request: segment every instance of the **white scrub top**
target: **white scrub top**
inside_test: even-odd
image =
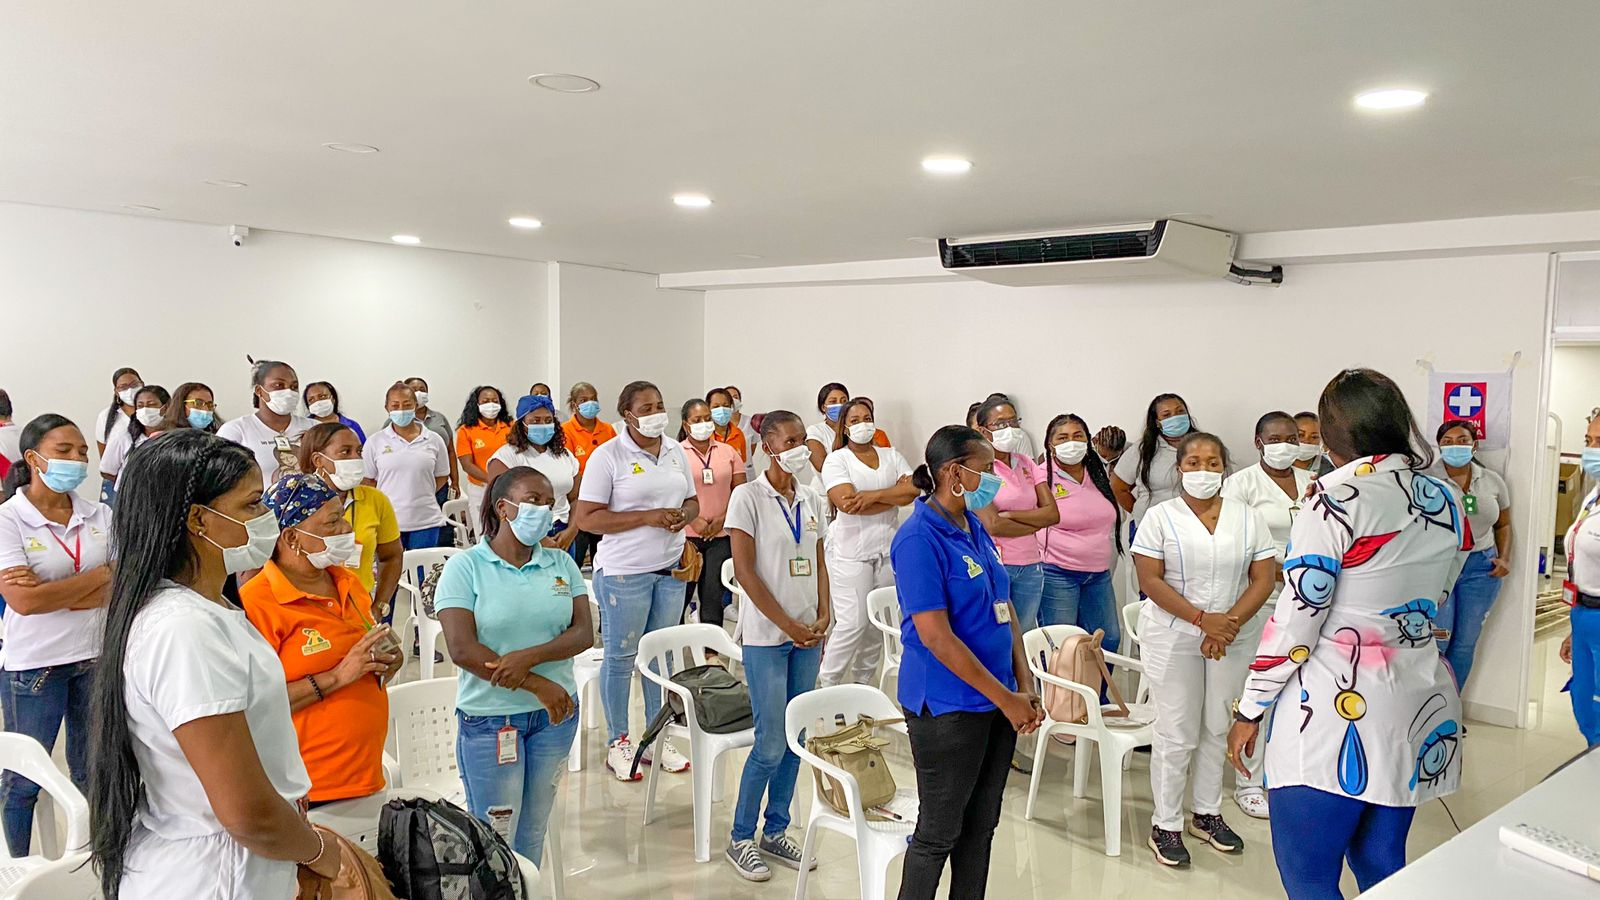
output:
[[[1471,473],[1467,489],[1464,493],[1473,497],[1472,501],[1463,500],[1463,508],[1471,528],[1474,552],[1496,549],[1494,527],[1502,511],[1510,507],[1509,487],[1500,474],[1473,461],[1470,465]],[[1438,462],[1427,473],[1454,484],[1442,463]]]
[[[448,476],[450,471],[450,452],[438,435],[424,426],[413,440],[404,439],[391,425],[370,436],[362,450],[365,477],[373,479],[378,487],[391,501],[401,532],[417,531],[445,525],[446,519],[437,500],[437,478]]]
[[[1148,489],[1138,472],[1140,458],[1137,443],[1130,445],[1120,458],[1113,470],[1113,474],[1132,487],[1135,501],[1131,520],[1141,527],[1144,514],[1154,506],[1177,497],[1181,483],[1181,475],[1177,468],[1178,461],[1176,448],[1162,438],[1158,438],[1150,467]]]
[[[848,446],[831,452],[825,459],[821,472],[822,491],[827,491],[844,484],[851,484],[858,492],[882,490],[893,487],[900,479],[912,474],[906,459],[896,449],[875,447],[878,457],[878,466],[874,470],[864,464]],[[897,508],[868,515],[859,515],[838,511],[832,525],[828,550],[843,559],[856,560],[871,560],[888,556],[898,517]]]
[[[754,481],[735,487],[730,497],[725,528],[749,535],[756,543],[756,573],[787,615],[806,625],[816,622],[821,564],[817,557],[818,541],[827,537],[828,526],[821,500],[815,488],[797,484],[792,505],[769,483],[765,472]],[[754,603],[742,603],[734,638],[745,646],[779,646],[792,640],[782,629],[761,613]],[[804,575],[793,575],[792,560],[805,559]],[[793,530],[797,509],[802,534],[797,544]]]
[[[21,462],[20,440],[22,427],[14,424],[0,425],[0,456],[13,464]]]
[[[299,471],[297,455],[300,439],[305,432],[319,423],[303,417],[293,416],[283,432],[273,431],[254,413],[226,422],[217,431],[217,436],[243,445],[253,453],[262,472],[264,488],[269,488],[284,474],[291,474]]]
[[[634,441],[628,428],[618,428],[616,438],[599,445],[588,458],[578,500],[601,504],[616,512],[679,508],[698,492],[680,443],[662,436],[659,457],[641,449]],[[686,534],[648,526],[642,526],[608,535],[596,546],[594,569],[608,576],[636,575],[678,567],[682,556]]]
[[[112,413],[112,408],[109,404],[102,406],[96,416],[93,434],[89,436],[90,443],[96,443],[104,442],[109,445],[106,429],[107,420]],[[131,418],[118,405],[115,409],[115,419],[110,431],[113,435],[119,430],[125,430]]]
[[[118,479],[127,457],[133,450],[147,442],[151,436],[143,433],[136,439],[130,438],[127,428],[123,427],[113,432],[100,459],[99,470],[102,475]]]
[[[29,566],[42,582],[59,581],[107,563],[112,512],[107,505],[71,494],[73,512],[66,526],[58,525],[43,517],[24,491],[19,491],[0,507],[0,570],[18,566]],[[5,671],[23,671],[96,659],[100,653],[105,611],[102,607],[84,610],[63,610],[25,615],[13,608],[5,612]]]
[[[1300,511],[1302,500],[1312,479],[1308,470],[1290,469],[1294,473],[1296,496],[1291,499],[1258,463],[1235,473],[1225,480],[1221,491],[1223,498],[1241,501],[1261,514],[1269,529],[1277,552],[1278,562],[1283,562],[1293,519]]]
[[[1564,547],[1567,555],[1569,576],[1579,591],[1592,596],[1600,596],[1600,514],[1600,486],[1590,491],[1581,505],[1577,516],[1567,532],[1564,541]]]
[[[246,850],[220,824],[201,784],[172,731],[200,718],[243,712],[262,767],[278,795],[291,804],[306,796],[312,784],[301,758],[290,713],[284,670],[277,656],[241,610],[221,606],[180,585],[164,580],[132,624],[124,665],[124,696],[136,760],[144,786],[127,855],[127,872],[121,886],[121,900],[178,898],[292,900],[297,892],[295,862],[269,859]]]
[[[550,482],[554,493],[552,512],[554,520],[560,522],[570,522],[570,502],[568,498],[579,473],[579,466],[575,454],[570,450],[559,456],[531,445],[528,450],[518,451],[508,442],[495,452],[489,461],[500,461],[509,468],[520,466],[530,467],[543,473]]]
[[[1139,526],[1131,552],[1165,562],[1164,581],[1199,610],[1223,614],[1233,607],[1248,584],[1248,569],[1253,562],[1275,558],[1276,549],[1267,525],[1261,514],[1242,502],[1224,499],[1215,532],[1210,533],[1181,496],[1151,507]],[[1150,625],[1195,636],[1201,635],[1201,628],[1158,607],[1153,601],[1145,601],[1141,614],[1141,630]]]

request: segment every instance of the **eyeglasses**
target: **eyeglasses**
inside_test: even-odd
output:
[[[209,401],[191,398],[185,400],[185,406],[203,410],[214,410],[215,406],[214,401]]]
[[[992,430],[996,430],[1004,428],[1017,428],[1021,426],[1023,422],[1022,418],[1020,416],[1013,418],[994,422],[986,426]]]

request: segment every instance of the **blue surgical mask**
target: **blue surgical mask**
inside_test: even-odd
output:
[[[711,417],[713,422],[719,427],[726,426],[731,422],[733,415],[733,409],[730,407],[717,407],[711,409]]]
[[[825,407],[825,413],[826,417],[829,422],[837,422],[843,408],[844,404],[830,404]]]
[[[415,410],[400,409],[402,410],[393,410],[389,412],[389,419],[395,426],[402,427],[406,427],[412,424],[415,419]]]
[[[1161,421],[1159,425],[1162,434],[1169,438],[1178,438],[1188,434],[1191,429],[1191,420],[1188,414],[1178,414]]]
[[[37,457],[46,465],[45,470],[38,473],[45,486],[52,491],[59,494],[70,493],[85,481],[88,473],[88,463],[82,461]]]
[[[519,503],[516,516],[508,521],[509,526],[519,542],[526,546],[533,547],[538,545],[548,534],[553,522],[553,511],[551,506],[529,503]]]
[[[1002,479],[994,473],[978,471],[962,466],[967,471],[979,476],[979,484],[976,488],[965,491],[965,500],[967,508],[974,511],[989,506],[995,499],[1002,485]]]
[[[578,412],[583,418],[592,420],[597,418],[601,410],[600,403],[596,400],[590,400],[579,404],[577,408]]]
[[[187,420],[191,427],[202,430],[208,428],[214,420],[214,415],[213,411],[200,409],[192,409],[187,412]]]
[[[542,446],[547,445],[553,438],[556,426],[552,423],[542,423],[540,424],[524,424],[524,429],[527,436],[532,443]]]
[[[1440,448],[1440,455],[1446,465],[1456,468],[1466,467],[1473,459],[1474,448],[1470,445],[1448,445]]]
[[[1600,448],[1585,448],[1582,452],[1581,465],[1585,473],[1591,477],[1600,478]]]

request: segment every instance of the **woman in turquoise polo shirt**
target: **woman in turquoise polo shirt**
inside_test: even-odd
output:
[[[510,836],[512,849],[538,864],[560,772],[574,738],[578,720],[572,657],[593,645],[589,606],[580,569],[567,553],[539,545],[551,526],[554,492],[545,474],[519,465],[496,477],[486,489],[480,544],[448,560],[436,590],[435,603],[451,657],[459,667],[457,704],[458,730],[457,755],[470,812]]]
[[[1007,577],[992,539],[973,511],[991,504],[1001,484],[994,472],[995,449],[975,429],[951,424],[934,433],[912,481],[924,494],[894,538],[890,553],[902,612],[903,655],[898,692],[905,713],[917,776],[919,818],[904,861],[900,900],[933,900],[947,859],[952,869],[951,897],[976,898],[985,896],[991,844],[1017,735],[1033,733],[1044,716],[1026,661]]]

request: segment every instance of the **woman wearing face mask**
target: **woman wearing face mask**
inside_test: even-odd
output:
[[[103,455],[111,435],[121,427],[125,427],[134,414],[134,402],[138,389],[144,386],[143,379],[136,370],[129,367],[121,367],[112,374],[113,397],[109,405],[97,415],[93,432],[98,452]]]
[[[1155,809],[1148,843],[1161,865],[1186,868],[1191,861],[1183,840],[1183,801],[1190,791],[1189,776],[1193,770],[1193,813],[1187,831],[1224,854],[1241,852],[1245,844],[1220,815],[1225,744],[1235,697],[1252,655],[1232,645],[1272,592],[1278,568],[1272,535],[1261,514],[1242,502],[1226,500],[1219,493],[1229,464],[1226,449],[1216,436],[1196,431],[1181,440],[1176,449],[1181,481],[1181,495],[1151,507],[1139,526],[1132,548],[1141,591],[1149,597],[1142,605],[1139,629],[1141,651],[1156,711],[1151,760],[1151,780]]]
[[[573,513],[577,528],[605,536],[595,551],[594,582],[604,610],[604,657],[600,688],[608,727],[607,767],[621,780],[632,780],[634,747],[628,739],[631,688],[639,636],[680,622],[684,607],[684,587],[671,573],[681,565],[685,543],[684,528],[700,515],[695,470],[680,444],[664,437],[668,418],[660,391],[650,382],[630,382],[619,395],[617,410],[626,427],[614,440],[601,445],[591,457]],[[662,753],[662,766],[673,773],[688,769],[688,761],[665,739],[652,749]],[[644,685],[645,721],[652,721],[661,706],[660,690]]]
[[[1510,497],[1507,484],[1498,473],[1481,465],[1475,458],[1476,434],[1470,422],[1448,421],[1439,426],[1436,439],[1440,450],[1440,461],[1429,473],[1454,483],[1462,493],[1462,506],[1474,538],[1473,550],[1434,622],[1441,653],[1453,672],[1459,690],[1465,690],[1482,630],[1509,570],[1508,561],[1512,545]]]
[[[475,521],[480,516],[484,489],[488,479],[486,468],[493,455],[504,445],[511,430],[512,420],[499,390],[491,386],[478,386],[469,396],[458,423],[454,447],[457,460],[467,476],[466,497],[469,502],[469,512]]]
[[[350,428],[361,442],[365,443],[365,433],[356,421],[343,415],[339,394],[330,382],[318,381],[306,386],[303,396],[310,417],[319,423],[338,423]]]
[[[842,425],[834,448],[823,464],[820,481],[835,512],[827,547],[827,563],[832,611],[836,623],[825,648],[820,680],[822,687],[848,682],[871,684],[881,656],[882,640],[868,618],[866,596],[872,589],[895,584],[889,556],[899,508],[910,504],[919,494],[911,479],[911,467],[897,450],[873,445],[876,429],[873,406],[868,399],[845,400],[840,417]]]
[[[1001,488],[993,503],[979,510],[978,514],[998,548],[1010,582],[1012,604],[1017,612],[1019,629],[1025,633],[1037,626],[1043,587],[1043,566],[1038,533],[1060,522],[1057,505],[1046,488],[1040,484],[1037,467],[1026,451],[1029,443],[1020,418],[1010,401],[1002,397],[988,399],[977,411],[978,430],[995,448],[995,472],[1002,480]]]
[[[107,564],[111,511],[105,504],[82,499],[74,492],[87,476],[88,445],[79,429],[63,416],[47,414],[27,423],[20,438],[21,460],[8,472],[6,484],[10,499],[0,505],[0,592],[7,598],[4,684],[0,685],[5,730],[32,736],[51,752],[65,720],[68,766],[75,786],[87,786],[89,741],[89,696],[101,640],[110,570]],[[4,832],[13,858],[28,855],[34,808],[40,788],[10,771],[0,777]]]
[[[1295,421],[1285,411],[1265,413],[1255,425],[1255,446],[1261,457],[1259,464],[1238,471],[1226,478],[1221,494],[1225,500],[1243,503],[1258,512],[1269,529],[1280,569],[1285,560],[1290,531],[1312,479],[1310,471],[1293,466],[1299,458],[1298,428]],[[1269,805],[1260,762],[1264,741],[1244,763],[1252,775],[1238,777],[1234,796],[1235,802],[1244,813],[1255,818],[1269,818]],[[1266,603],[1252,618],[1240,622],[1239,633],[1227,652],[1253,660],[1283,581],[1280,574]],[[1232,696],[1242,690],[1246,673],[1240,671],[1238,683],[1227,688]]]
[[[710,420],[713,424],[712,440],[729,446],[738,454],[741,464],[748,460],[748,445],[744,433],[734,424],[735,408],[731,393],[726,388],[714,388],[706,393],[705,401],[710,411]]]
[[[1595,487],[1585,498],[1565,536],[1564,547],[1567,558],[1567,579],[1564,585],[1564,599],[1572,608],[1570,615],[1571,630],[1560,649],[1561,658],[1572,666],[1570,694],[1575,720],[1589,747],[1600,745],[1600,514],[1600,487]],[[1600,417],[1594,417],[1588,422],[1581,462],[1585,474],[1592,479],[1600,479]]]
[[[919,814],[903,863],[901,900],[933,900],[947,860],[952,870],[950,897],[984,898],[993,833],[999,819],[1005,783],[1018,735],[1034,732],[1044,716],[1025,657],[1005,571],[992,540],[974,511],[989,504],[1000,489],[1000,477],[992,473],[993,449],[977,431],[952,424],[934,433],[912,480],[924,495],[893,539],[891,557],[903,619],[904,654],[898,685],[898,701],[905,711],[917,782]]]
[[[1135,529],[1149,508],[1178,496],[1180,477],[1177,464],[1176,446],[1183,437],[1198,428],[1190,416],[1185,401],[1176,394],[1167,393],[1156,396],[1148,406],[1144,431],[1136,454],[1123,453],[1112,473],[1112,485],[1123,511],[1131,514]]]
[[[518,466],[525,466],[542,472],[550,483],[554,494],[552,536],[545,539],[545,544],[566,552],[573,544],[577,531],[569,526],[571,502],[577,498],[579,487],[579,463],[566,447],[564,431],[556,424],[554,404],[548,395],[531,394],[520,399],[517,408],[517,424],[508,436],[506,444],[491,458],[487,471],[491,481],[501,473]]]
[[[263,475],[263,487],[270,486],[280,475],[298,471],[297,446],[301,436],[316,423],[296,414],[300,402],[298,377],[293,368],[280,361],[264,360],[253,363],[252,377],[254,413],[225,423],[217,432],[218,436],[242,445],[252,452]]]
[[[612,425],[599,419],[601,408],[596,390],[593,385],[586,382],[577,382],[569,389],[568,406],[573,415],[561,425],[566,445],[578,460],[580,479],[586,468],[588,461],[598,447],[616,437],[616,432]],[[584,565],[601,540],[601,535],[579,529],[570,548],[571,553],[580,566]]]
[[[430,407],[431,398],[427,381],[419,377],[406,378],[404,383],[412,388],[418,404],[415,416],[428,430],[438,434],[447,447],[453,447],[455,442],[454,432],[446,416]],[[438,490],[436,498],[441,507],[449,498],[452,491],[456,497],[464,497],[460,484],[459,465],[452,453],[449,487]]]
[[[375,610],[386,609],[392,603],[403,568],[403,549],[398,521],[389,497],[375,487],[364,484],[365,470],[361,444],[352,430],[339,423],[317,425],[303,436],[300,449],[300,464],[302,472],[315,473],[339,494],[345,521],[350,525],[359,553],[359,560],[351,565],[363,588],[372,599]]]
[[[436,492],[448,482],[449,452],[437,435],[415,420],[416,403],[413,390],[403,383],[397,383],[388,390],[385,403],[390,422],[367,441],[361,451],[364,464],[364,482],[382,492],[392,503],[400,532],[399,540],[405,550],[441,547],[446,518],[435,500]]]
[[[699,580],[689,585],[686,602],[699,599],[699,622],[723,625],[723,588],[721,578],[723,564],[731,557],[730,538],[724,527],[731,492],[746,481],[744,463],[735,446],[718,440],[713,414],[718,409],[728,410],[731,406],[713,408],[703,401],[691,398],[681,409],[680,445],[690,463],[700,511],[685,530],[686,537],[701,553],[703,563]],[[713,392],[719,399],[726,400],[726,395]]]
[[[165,429],[165,409],[171,398],[170,394],[159,385],[145,385],[135,393],[134,414],[125,427],[113,433],[100,460],[100,476],[115,483],[129,453],[149,440],[162,434]]]
[[[343,515],[342,497],[318,475],[291,474],[276,483],[263,501],[276,517],[280,533],[271,561],[239,589],[246,616],[275,652],[283,668],[300,754],[311,780],[310,805],[315,806],[342,799],[369,796],[384,789],[383,751],[388,725],[388,701],[384,685],[396,675],[403,661],[390,630],[372,618],[372,599],[349,567],[357,562],[361,552]]]
[[[817,409],[825,418],[807,428],[807,445],[811,451],[813,468],[820,471],[827,456],[835,446],[842,427],[840,421],[844,406],[849,401],[850,395],[847,388],[841,383],[833,382],[824,385],[818,392]]]
[[[739,429],[743,435],[746,449],[746,469],[747,479],[753,479],[756,473],[755,460],[755,452],[759,444],[757,432],[747,415],[743,412],[742,401],[742,390],[736,386],[730,385],[723,389],[731,398],[733,411],[732,426]]]
[[[553,520],[554,491],[542,472],[518,465],[491,480],[481,526],[482,541],[447,561],[434,599],[451,657],[458,664],[457,757],[471,813],[502,831],[514,851],[540,864],[548,818],[579,721],[572,657],[592,647],[590,609],[581,572],[567,553],[541,545]]]
[[[1298,456],[1294,464],[1296,468],[1310,472],[1313,478],[1332,471],[1335,467],[1327,456],[1323,455],[1319,416],[1315,412],[1304,411],[1294,416],[1299,440]]]
[[[1104,462],[1091,448],[1090,430],[1083,418],[1068,413],[1052,419],[1045,433],[1047,458],[1034,475],[1043,491],[1055,502],[1058,522],[1036,534],[1043,562],[1042,596],[1039,619],[1041,625],[1066,624],[1104,632],[1103,649],[1115,653],[1120,643],[1120,618],[1110,574],[1117,554],[1122,552],[1120,533],[1121,516]]]
[[[215,434],[220,424],[216,421],[214,393],[207,385],[195,382],[185,382],[173,391],[165,412],[164,430],[193,429]]]

